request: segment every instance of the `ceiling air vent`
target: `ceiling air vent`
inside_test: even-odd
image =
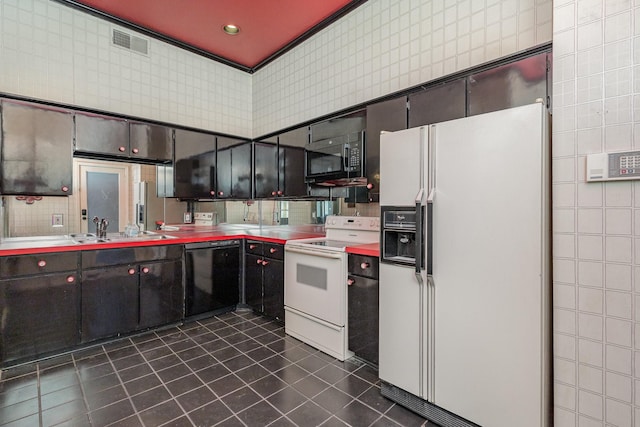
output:
[[[113,29],[112,37],[112,41],[114,45],[119,46],[148,56],[148,40],[138,37],[129,34],[119,30]]]

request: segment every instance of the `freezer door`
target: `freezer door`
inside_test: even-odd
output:
[[[435,197],[433,207],[433,272],[435,299],[435,404],[480,425],[498,427],[547,425],[549,371],[548,359],[550,354],[548,317],[550,284],[548,239],[549,229],[548,158],[549,154],[546,107],[537,103],[434,125],[433,140],[435,144]]]
[[[427,168],[428,162],[427,133],[428,127],[421,127],[393,132],[382,132],[380,140],[380,205],[385,206],[415,206],[415,199],[420,190],[427,187],[428,172]]]

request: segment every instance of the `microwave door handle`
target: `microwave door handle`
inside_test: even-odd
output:
[[[343,171],[348,171],[349,157],[349,145],[347,144],[345,144],[344,148],[343,167]]]

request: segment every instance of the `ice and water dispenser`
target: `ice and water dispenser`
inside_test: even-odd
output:
[[[416,259],[416,240],[419,230],[417,221],[422,219],[418,217],[415,209],[403,207],[381,207],[382,225],[382,234],[381,261],[391,263],[411,265],[415,265]]]

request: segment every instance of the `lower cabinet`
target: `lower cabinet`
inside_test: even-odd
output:
[[[78,252],[60,254],[42,254],[2,257],[0,261],[0,309],[2,313],[0,336],[0,362],[3,366],[30,360],[75,346],[79,343],[80,297],[80,283],[78,271]]]
[[[134,331],[138,324],[138,313],[139,303],[137,266],[122,265],[83,271],[82,290],[82,342],[87,342],[120,334]]]
[[[255,311],[280,321],[284,323],[284,246],[280,244],[255,241],[247,241],[245,245],[245,295],[246,303],[252,307]]]
[[[81,341],[84,343],[178,321],[183,317],[182,257],[183,247],[179,245],[97,250],[82,252],[82,328]]]
[[[350,254],[348,259],[348,348],[357,356],[377,366],[378,365],[379,343],[379,261],[377,257]]]
[[[139,322],[138,328],[148,328],[164,324],[176,322],[182,319],[183,313],[182,260],[146,264],[140,265],[139,300],[140,305]]]

